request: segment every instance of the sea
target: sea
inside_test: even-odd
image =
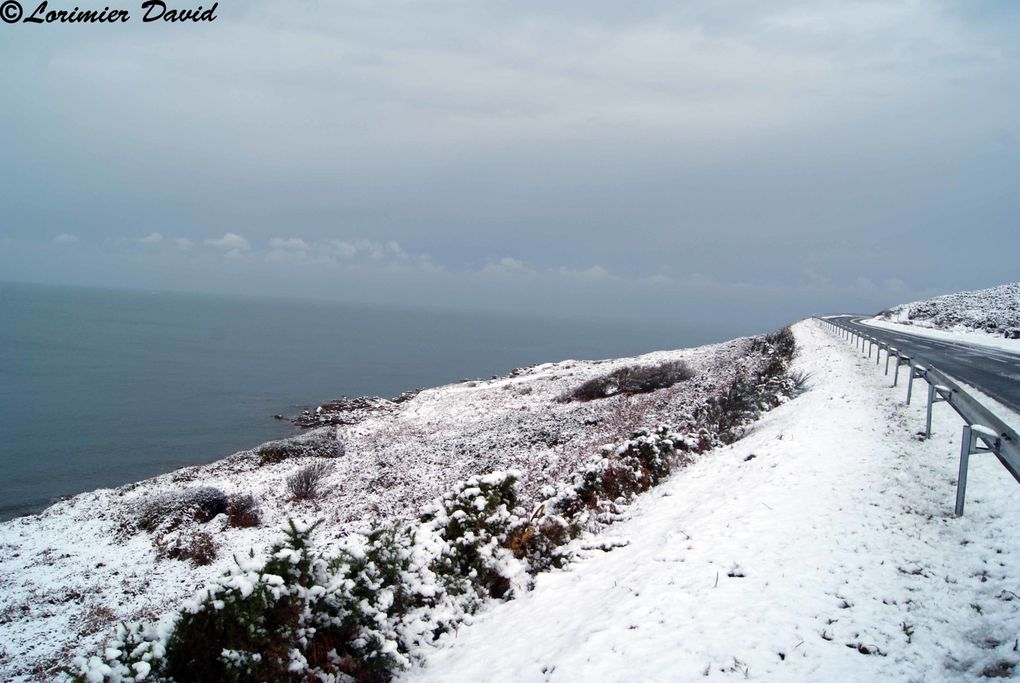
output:
[[[700,345],[739,336],[741,329],[687,324],[680,319],[645,323],[361,305],[324,301],[0,283],[0,521],[39,511],[64,496],[137,481],[189,465],[210,462],[269,440],[296,433],[295,427],[272,416],[293,414],[340,396],[395,396],[406,390],[507,373],[516,367],[569,358],[605,358]]]

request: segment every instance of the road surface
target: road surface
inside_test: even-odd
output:
[[[861,324],[868,316],[846,315],[829,317],[841,321],[864,334],[868,334],[892,346],[907,355],[925,361],[936,368],[962,382],[971,385],[1016,412],[1020,413],[1020,354],[959,342],[945,341],[914,335],[907,331],[891,330],[884,328]]]

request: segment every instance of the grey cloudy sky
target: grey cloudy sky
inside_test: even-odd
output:
[[[935,293],[1016,280],[1020,233],[1020,11],[1016,2],[800,2],[410,1],[277,2],[224,0],[208,25],[0,26],[3,102],[0,145],[0,280],[328,297],[346,300],[639,317],[671,315],[697,321],[743,318],[755,325],[776,324],[815,312],[874,309]]]

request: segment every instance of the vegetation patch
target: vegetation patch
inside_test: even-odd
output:
[[[143,504],[138,510],[137,525],[142,530],[152,532],[169,532],[189,522],[204,523],[227,511],[228,497],[218,488],[207,486],[184,489],[157,497]]]
[[[249,494],[237,494],[230,496],[226,512],[230,525],[237,528],[255,527],[259,526],[261,522],[261,511],[255,498]]]
[[[236,565],[160,626],[121,624],[99,655],[76,659],[72,673],[78,681],[315,681],[376,682],[388,680],[412,663],[417,648],[454,628],[488,598],[508,599],[531,586],[529,575],[570,561],[577,536],[619,519],[622,506],[639,493],[657,485],[696,454],[740,437],[760,412],[792,398],[797,387],[785,370],[795,351],[787,329],[752,342],[749,351],[765,356],[748,363],[729,385],[682,418],[677,425],[635,431],[623,443],[602,449],[563,482],[545,487],[530,511],[519,506],[519,473],[512,470],[467,478],[435,501],[417,520],[395,524],[377,523],[362,534],[351,535],[329,554],[312,546],[316,525],[305,526],[289,520],[284,539],[262,556],[234,557]],[[292,496],[300,501],[316,497],[331,463],[309,463],[287,481]],[[631,387],[666,387],[666,377],[690,376],[682,364],[664,364]],[[744,575],[735,568],[730,576]]]
[[[660,364],[627,366],[616,370],[606,375],[589,380],[561,398],[562,401],[590,401],[621,394],[625,395],[647,393],[672,386],[680,382],[693,378],[696,374],[682,361],[667,361]]]
[[[345,453],[344,444],[336,437],[336,427],[324,427],[291,438],[268,442],[259,447],[255,452],[260,466],[275,464],[294,458],[309,457],[331,458],[342,457]]]
[[[332,469],[331,463],[319,461],[307,465],[301,468],[287,479],[287,488],[292,499],[298,501],[317,499],[321,495],[323,481]]]

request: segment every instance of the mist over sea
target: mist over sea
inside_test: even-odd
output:
[[[362,306],[313,301],[59,287],[0,283],[0,520],[39,510],[60,496],[135,481],[187,465],[207,462],[295,431],[288,423],[273,419],[340,396],[378,395],[390,398],[405,390],[506,373],[515,367],[567,358],[604,358],[696,345],[730,338],[748,330],[688,326],[680,320],[646,324]]]

